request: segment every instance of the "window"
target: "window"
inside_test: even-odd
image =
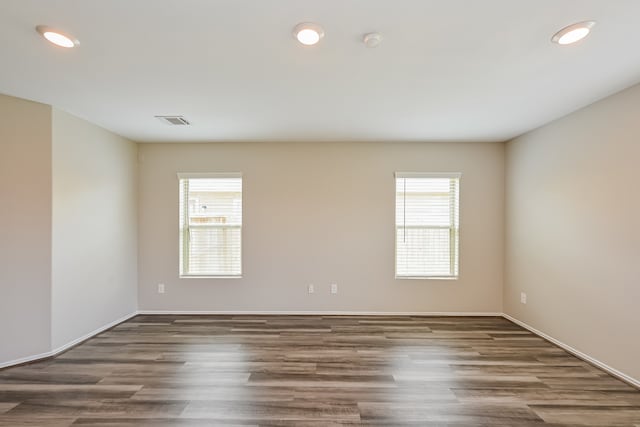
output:
[[[459,229],[459,174],[442,174],[396,173],[396,278],[456,278],[458,274],[459,257],[458,253]]]
[[[242,209],[242,178],[240,174],[179,174],[180,188],[180,277],[205,276],[241,277]]]

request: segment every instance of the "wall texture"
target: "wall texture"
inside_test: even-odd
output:
[[[50,340],[51,227],[51,107],[41,104],[6,96],[0,94],[0,347],[0,363],[50,351]]]
[[[281,311],[501,312],[503,268],[504,145],[495,143],[214,143],[210,144],[141,144],[139,172],[139,309],[144,310]],[[394,171],[461,172],[461,229],[460,280],[394,280]],[[178,172],[226,172],[242,171],[244,180],[243,279],[178,279]],[[329,294],[329,283],[339,284],[339,294]],[[166,294],[157,294],[157,283],[166,283]],[[316,284],[316,294],[307,294],[308,283]]]
[[[563,342],[635,378],[640,379],[640,312],[637,305],[640,299],[640,191],[637,187],[640,183],[640,86],[636,86],[512,141],[507,145],[506,201],[506,247],[504,305],[506,313]],[[527,305],[519,303],[520,292],[527,292]]]
[[[52,345],[55,349],[96,329],[136,311],[137,305],[137,148],[135,144],[92,124],[61,111],[53,109],[53,206],[52,229],[53,240],[52,267]]]

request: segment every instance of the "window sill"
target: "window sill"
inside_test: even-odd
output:
[[[241,275],[179,275],[180,280],[181,279],[238,279],[244,277]]]
[[[395,279],[402,280],[458,280],[460,276],[397,276],[396,274]]]

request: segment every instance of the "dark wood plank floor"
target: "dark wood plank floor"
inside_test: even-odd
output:
[[[529,426],[640,426],[640,392],[502,318],[299,316],[138,316],[51,360],[0,371],[0,426],[201,426],[224,425],[307,426],[316,425]]]

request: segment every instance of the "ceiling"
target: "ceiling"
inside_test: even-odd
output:
[[[640,0],[481,0],[107,0],[1,0],[0,5],[0,92],[49,104],[137,141],[462,141],[505,141],[640,81]],[[550,37],[562,27],[581,20],[598,21],[590,37],[573,46],[551,44]],[[34,29],[39,23],[70,32],[82,42],[77,49],[65,50],[48,44]],[[318,46],[306,47],[296,42],[290,32],[297,23],[306,21],[321,23],[326,34]],[[379,48],[367,49],[361,41],[364,32],[379,31],[384,38]],[[170,126],[156,119],[155,115],[184,115],[193,126]]]

